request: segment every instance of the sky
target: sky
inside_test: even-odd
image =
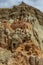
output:
[[[21,3],[22,1],[29,5],[30,5],[38,9],[43,12],[43,0],[0,0],[0,8],[4,8],[8,7],[6,8],[11,7],[14,5],[17,5]]]

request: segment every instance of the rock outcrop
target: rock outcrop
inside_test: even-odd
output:
[[[17,6],[12,7],[14,8],[8,9],[0,9],[0,13],[1,11],[0,16],[0,65],[43,65],[43,12],[42,14],[39,10],[27,5],[26,4],[22,2],[23,3]]]

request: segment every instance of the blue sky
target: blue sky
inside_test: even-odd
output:
[[[43,12],[43,0],[0,0],[0,8],[7,7],[12,7],[13,5],[17,5],[21,3],[23,1],[27,4],[39,9],[40,10]]]

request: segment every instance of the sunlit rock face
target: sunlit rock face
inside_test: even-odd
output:
[[[15,6],[11,9],[0,9],[0,13],[1,11],[0,16],[0,64],[5,65],[3,64],[8,65],[17,65],[15,64],[20,65],[18,64],[23,65],[23,64],[26,65],[24,64],[29,65],[43,65],[43,52],[42,54],[43,48],[43,21],[42,23],[43,17],[43,13],[42,13],[38,10],[30,6],[29,6],[26,4],[22,2],[23,3],[17,6]]]

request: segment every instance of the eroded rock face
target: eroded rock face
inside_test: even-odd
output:
[[[42,27],[43,24],[41,22],[40,24],[40,19],[41,21],[43,17],[43,13],[39,12],[41,11],[35,10],[33,7],[33,9],[24,3],[23,3],[20,5],[16,6],[11,9],[7,9],[7,14],[8,14],[7,16],[6,13],[3,14],[2,15],[2,19],[3,17],[4,19],[1,20],[0,23],[0,65],[43,65],[43,52],[42,54],[43,48],[43,25]],[[5,14],[6,16],[5,18],[3,16]],[[6,17],[7,20],[4,20]],[[6,11],[5,9],[4,11]],[[42,25],[40,25],[41,23]]]
[[[20,64],[20,65],[43,65],[43,53],[41,51],[42,50],[42,46],[39,45],[41,44],[40,40],[42,40],[41,37],[38,33],[39,33],[38,31],[40,31],[40,29],[38,28],[38,26],[41,27],[41,25],[38,22],[37,18],[35,18],[35,21],[33,21],[34,20],[34,17],[31,16],[31,17],[26,18],[28,19],[28,21],[26,21],[24,20],[25,18],[23,19],[23,22],[21,22],[21,24],[18,24],[21,20],[18,20],[18,22],[16,21],[16,23],[18,26],[17,28],[15,28],[15,24],[9,23],[9,21],[8,22],[2,22],[0,23],[0,34],[2,35],[0,36],[0,64],[4,65],[5,64],[5,65],[16,65],[16,64],[19,65]],[[24,23],[23,22],[25,22],[25,25],[23,29],[23,25]],[[14,28],[11,27],[11,24]],[[20,28],[19,25],[21,26]],[[37,31],[37,29],[39,30]],[[39,36],[40,36],[40,39]],[[5,25],[5,24],[7,24]],[[22,26],[21,25],[22,24]],[[36,25],[36,24],[38,24]],[[10,25],[8,26],[8,25]],[[35,24],[35,25],[34,24]],[[2,26],[3,26],[3,27]],[[21,27],[22,27],[22,28]],[[42,37],[43,37],[43,36]],[[6,50],[5,50],[6,49]],[[41,61],[42,60],[42,61]]]
[[[32,42],[27,42],[21,45],[19,45],[13,53],[11,53],[12,52],[6,49],[0,48],[0,65],[2,64],[2,65],[16,65],[16,64],[19,65],[20,64],[20,65],[25,65],[26,64],[26,65],[43,65],[43,58],[42,57],[43,57],[42,52],[38,49],[38,47],[33,44],[32,44]],[[27,46],[29,46],[27,47]],[[35,49],[33,50],[33,49]],[[28,49],[27,49],[28,48]],[[41,61],[42,60],[42,61]]]
[[[26,17],[24,19],[21,17],[21,20],[18,19],[17,20],[14,20],[15,22],[10,24],[9,21],[8,22],[2,22],[0,23],[0,37],[2,38],[0,39],[0,45],[1,45],[1,47],[5,48],[4,47],[7,48],[8,46],[9,48],[14,48],[12,47],[13,45],[17,47],[19,44],[30,40],[36,45],[43,51],[43,27],[39,23],[37,18],[35,16],[32,16],[30,13],[29,16],[27,17],[27,21],[25,21]],[[14,26],[12,27],[12,26]],[[23,19],[23,20],[22,20]]]

